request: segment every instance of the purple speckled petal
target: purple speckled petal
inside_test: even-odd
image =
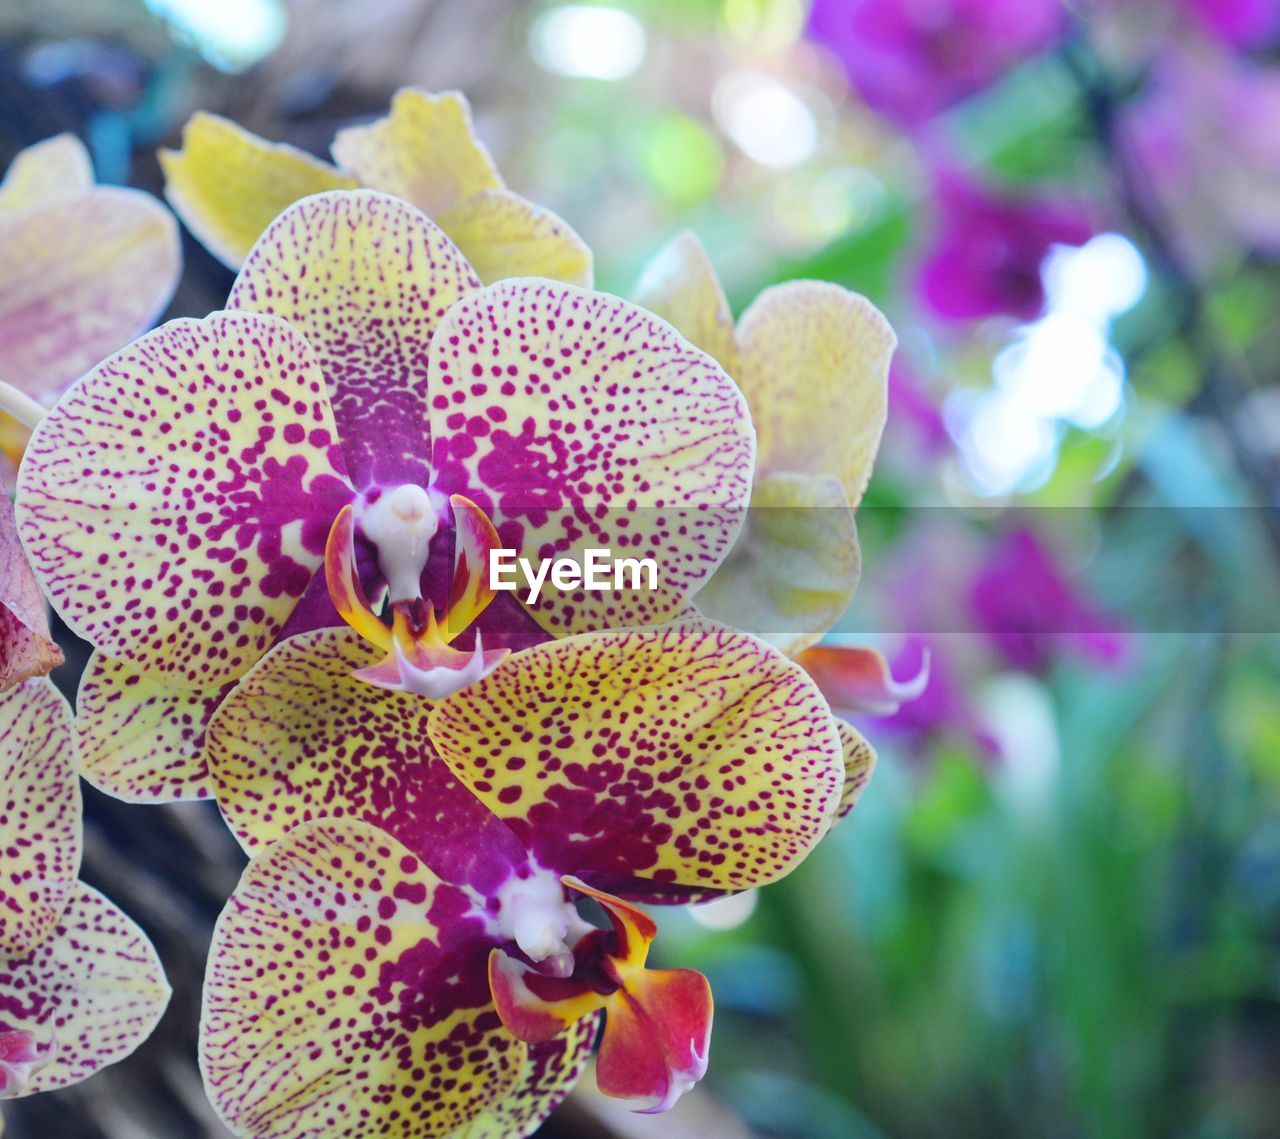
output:
[[[524,863],[524,851],[514,835],[459,783],[432,750],[426,727],[431,703],[417,696],[377,688],[355,677],[352,672],[376,664],[382,654],[349,628],[320,630],[291,638],[274,647],[242,680],[215,715],[208,732],[208,753],[219,804],[233,829],[250,852],[277,840],[297,824],[320,818],[357,818],[388,831],[448,880],[489,893],[506,878],[512,866]]]
[[[80,795],[71,737],[71,713],[66,701],[47,679],[33,679],[0,696],[0,955],[27,951],[50,933],[65,907],[79,871],[82,844]]]
[[[77,696],[76,737],[81,775],[98,789],[123,801],[153,803],[207,798],[212,792],[203,745],[206,724],[230,685],[211,689],[192,689],[158,683],[99,653],[93,653],[81,680]]]
[[[844,752],[845,780],[836,817],[837,821],[850,813],[871,779],[877,762],[877,754],[868,741],[850,724],[842,720],[838,722]]]
[[[0,378],[39,400],[51,398],[91,367],[151,325],[173,293],[182,264],[175,219],[156,199],[140,191],[115,187],[95,187],[69,197],[56,198],[48,204],[0,213]]]
[[[218,1113],[237,1134],[260,1139],[363,1139],[447,1137],[506,1096],[520,1077],[526,1047],[502,1028],[490,997],[486,968],[490,939],[465,890],[444,883],[396,840],[364,822],[331,819],[298,827],[251,862],[216,927],[206,979],[201,1036],[201,1065],[207,1090]]]
[[[585,634],[516,653],[480,682],[436,705],[429,720],[432,742],[458,777],[517,834],[542,867],[587,878],[636,876],[700,887],[743,889],[781,878],[800,862],[830,826],[845,778],[838,726],[814,684],[799,667],[757,639],[706,621],[659,628]]]
[[[56,1039],[54,1060],[37,1072],[20,1094],[48,1091],[83,1080],[104,1066],[123,1060],[150,1035],[168,1003],[170,991],[154,949],[144,933],[110,901],[83,883],[76,883],[65,911],[49,937],[32,950],[20,956],[0,956],[0,1031],[29,1031],[40,1045]]]
[[[565,1098],[581,1076],[589,1061],[593,1045],[599,1033],[601,1013],[579,1018],[552,1040],[529,1046],[520,1077],[511,1092],[454,1135],[450,1139],[525,1139],[536,1131],[541,1124]]]
[[[62,399],[34,432],[19,475],[17,515],[37,576],[69,626],[107,655],[171,683],[198,688],[218,687],[244,672],[271,643],[320,566],[329,525],[350,496],[321,372],[306,342],[288,324],[267,316],[220,312],[205,319],[171,321],[96,368]]]
[[[617,298],[546,281],[524,279],[493,285],[454,306],[439,327],[431,353],[433,478],[439,492],[464,494],[494,519],[505,542],[530,557],[581,556],[588,547],[611,549],[616,556],[656,560],[658,588],[600,592],[545,590],[531,612],[553,635],[672,619],[725,556],[740,527],[750,491],[754,460],[754,436],[743,397],[715,362],[649,313]]]
[[[254,245],[228,299],[228,308],[269,313],[288,319],[312,343],[325,376],[349,471],[357,487],[405,482],[426,483],[430,452],[427,419],[427,354],[433,333],[447,309],[460,297],[479,287],[478,277],[442,232],[416,207],[389,195],[362,190],[326,192],[300,200],[280,215]]]
[[[46,604],[20,544],[13,507],[2,481],[0,481],[0,694],[28,678],[45,674],[62,662],[62,652],[51,638]]]

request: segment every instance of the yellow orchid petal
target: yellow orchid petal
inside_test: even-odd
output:
[[[877,754],[874,749],[858,730],[845,721],[839,719],[838,724],[843,747],[846,776],[844,785],[836,815],[838,821],[851,811],[872,777],[877,761]]]
[[[0,212],[13,211],[33,206],[42,206],[92,187],[94,183],[92,163],[84,145],[72,134],[64,133],[24,149],[13,160],[0,187]]]
[[[135,803],[154,803],[207,798],[212,791],[204,749],[205,728],[225,689],[194,689],[163,684],[95,651],[84,673],[78,690],[75,729],[81,775],[95,787],[116,798]]]
[[[456,776],[517,834],[540,864],[573,871],[594,883],[630,878],[722,889],[744,889],[783,877],[827,831],[845,774],[837,726],[815,685],[800,668],[753,637],[702,620],[672,626],[585,634],[539,645],[511,656],[486,678],[435,706],[428,721],[432,742]]]
[[[49,936],[21,958],[0,956],[0,1020],[8,1030],[28,1031],[40,1042],[56,1041],[53,1059],[34,1073],[20,1094],[44,1092],[79,1082],[105,1066],[126,1058],[151,1034],[169,1002],[170,989],[155,950],[144,932],[111,902],[84,883],[75,882],[66,906]]]
[[[703,246],[694,233],[686,230],[672,240],[646,266],[636,290],[636,302],[667,320],[696,346],[716,358],[729,375],[736,379],[739,363],[732,312],[714,268]]]
[[[238,268],[257,239],[275,217],[298,198],[327,190],[356,188],[357,181],[320,160],[286,144],[272,144],[222,117],[199,111],[185,125],[181,150],[161,150],[158,157],[166,179],[165,196],[190,230],[211,253],[232,268]]]
[[[696,598],[700,612],[722,623],[751,631],[790,656],[817,642],[839,619],[852,600],[860,575],[860,556],[854,515],[841,484],[831,477],[786,473],[765,476],[755,487],[747,527],[734,550]]]
[[[339,130],[331,149],[335,161],[365,186],[401,196],[433,217],[473,194],[505,186],[490,154],[474,135],[469,104],[457,91],[437,95],[413,88],[403,88],[394,96],[389,115],[368,125]]]
[[[543,277],[589,288],[593,281],[593,258],[589,247],[561,217],[505,189],[490,189],[468,196],[438,214],[436,220],[486,284],[511,277]]]
[[[744,314],[737,330],[742,363],[735,376],[749,403],[759,435],[758,468],[762,473],[785,471],[831,475],[842,482],[851,504],[856,507],[867,485],[887,414],[887,376],[896,338],[886,320],[868,300],[837,286],[817,281],[794,281],[765,290]]]
[[[442,1139],[507,1098],[523,1071],[526,1047],[503,1029],[491,1003],[485,971],[488,928],[464,889],[445,883],[396,839],[365,822],[331,819],[298,827],[250,863],[215,929],[206,981],[200,1058],[206,1086],[216,1109],[236,1134],[262,1139],[297,1139],[302,1135],[405,1139]]]
[[[0,697],[0,957],[27,952],[50,934],[66,906],[78,874],[81,857],[81,798],[74,765],[70,708],[49,680],[32,678]],[[8,1018],[0,1010],[0,1028]]]
[[[600,1026],[598,1016],[580,1018],[550,1041],[528,1046],[521,1072],[511,1092],[453,1135],[449,1139],[524,1139],[534,1133],[565,1097],[585,1070]]]

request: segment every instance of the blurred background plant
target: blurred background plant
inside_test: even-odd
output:
[[[876,778],[851,819],[785,883],[706,907],[664,927],[667,951],[711,976],[719,1008],[709,1080],[666,1120],[629,1116],[582,1092],[547,1124],[547,1134],[649,1136],[1101,1135],[1271,1136],[1280,1134],[1280,329],[1280,9],[1277,0],[695,0],[625,0],[573,4],[495,0],[6,0],[0,8],[0,158],[65,129],[89,142],[101,180],[161,190],[155,155],[198,107],[219,112],[266,136],[320,152],[337,128],[382,112],[399,85],[463,89],[512,187],[566,216],[596,250],[598,287],[628,293],[646,260],[678,229],[692,226],[710,249],[736,310],[774,281],[815,275],[869,294],[902,336],[886,444],[861,512],[864,585],[832,640],[877,640],[906,675],[930,652],[930,687],[896,716],[860,725],[882,751]],[[107,889],[156,936],[178,992],[163,1031],[136,1059],[66,1093],[9,1106],[16,1135],[217,1136],[191,1060],[203,944],[242,862],[212,810],[191,805],[139,813],[89,792],[87,879]],[[200,315],[221,305],[232,276],[187,238],[187,269],[169,315]],[[57,676],[74,689],[75,652]]]

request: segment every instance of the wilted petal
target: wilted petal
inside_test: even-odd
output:
[[[228,308],[281,316],[304,335],[314,349],[326,381],[347,465],[354,483],[363,490],[374,483],[425,482],[429,450],[427,418],[427,351],[433,333],[447,309],[460,297],[480,286],[477,277],[445,235],[418,210],[391,196],[366,190],[317,195],[288,208],[267,230],[251,252],[229,296]]]
[[[69,133],[64,133],[25,148],[13,159],[0,186],[0,213],[47,205],[61,198],[70,197],[94,185],[94,174],[89,154],[78,138]]]
[[[589,288],[593,280],[593,260],[591,250],[561,217],[507,190],[493,189],[468,196],[437,216],[440,226],[456,244],[485,283],[513,277],[543,277]]]
[[[62,652],[51,638],[46,604],[20,544],[12,503],[4,486],[0,481],[0,694],[29,677],[44,675],[63,661]]]
[[[393,98],[389,115],[366,126],[353,127],[338,131],[331,149],[336,162],[366,185],[404,198],[433,217],[467,197],[485,190],[504,188],[491,155],[474,134],[469,103],[456,91],[436,95],[414,88],[403,88]]]
[[[372,687],[352,674],[378,661],[381,651],[365,643],[350,629],[327,629],[299,635],[281,642],[252,669],[223,703],[208,729],[208,750],[218,801],[231,827],[250,852],[277,840],[299,823],[322,818],[357,818],[380,827],[422,856],[451,881],[486,889],[497,886],[525,856],[515,837],[465,790],[433,752],[426,728],[430,704],[413,696]]]
[[[204,750],[205,731],[209,718],[228,688],[192,689],[159,683],[95,651],[87,665],[78,690],[75,729],[80,772],[93,786],[119,799],[137,803],[154,803],[207,798],[212,792]]]
[[[926,649],[916,675],[906,680],[895,680],[885,656],[874,649],[820,645],[807,649],[798,655],[797,662],[811,675],[834,710],[841,715],[863,714],[886,716],[894,714],[903,703],[917,699],[929,684],[930,660]]]
[[[330,820],[296,829],[249,864],[215,930],[206,982],[201,1037],[201,1066],[213,1105],[235,1133],[261,1139],[295,1139],[303,1135],[420,1139],[448,1135],[504,1099],[521,1075],[526,1048],[502,1028],[488,993],[484,924],[464,891],[444,883],[396,840],[366,823]]]
[[[513,1088],[503,1100],[493,1105],[455,1134],[451,1139],[525,1139],[533,1133],[567,1095],[586,1067],[599,1029],[600,1016],[583,1017],[550,1041],[528,1046],[521,1073]]]
[[[46,679],[29,680],[0,697],[0,957],[25,952],[49,934],[65,908],[79,870],[82,844],[80,792],[75,770],[68,703]],[[0,1004],[0,1030],[5,1018]]]
[[[704,247],[690,230],[677,236],[648,263],[636,290],[636,302],[667,320],[696,346],[716,358],[730,376],[737,376],[740,363],[736,343],[733,317],[725,294]]]
[[[432,741],[460,779],[514,830],[541,865],[597,881],[636,876],[694,886],[739,890],[780,878],[805,856],[829,826],[845,777],[838,728],[818,690],[799,668],[755,638],[704,621],[660,628],[588,634],[540,645],[512,656],[481,682],[435,706],[429,721]]]
[[[170,682],[197,688],[217,687],[245,671],[271,643],[320,565],[329,526],[342,501],[349,497],[322,375],[305,341],[288,325],[271,317],[221,312],[202,320],[171,321],[96,368],[62,399],[34,432],[19,476],[18,517],[38,577],[68,625],[110,657]]]
[[[493,285],[455,305],[442,322],[432,345],[431,416],[435,489],[468,496],[495,521],[505,543],[528,557],[571,556],[582,562],[586,548],[610,549],[615,556],[656,561],[657,588],[601,592],[545,590],[530,612],[552,634],[667,620],[675,616],[725,555],[741,523],[754,465],[753,434],[743,398],[719,366],[645,311],[618,299],[555,283],[524,280]]]
[[[840,719],[838,725],[844,750],[845,782],[836,816],[838,821],[851,811],[871,778],[877,761],[877,754],[865,738],[852,725]]]
[[[0,1030],[29,1030],[38,1041],[57,1040],[53,1062],[34,1074],[22,1095],[47,1091],[78,1082],[102,1068],[125,1058],[150,1035],[167,1005],[171,993],[155,951],[145,934],[111,902],[83,883],[75,883],[67,907],[49,937],[25,955],[0,957]]]
[[[820,639],[848,608],[860,578],[860,557],[854,513],[839,482],[830,477],[783,473],[766,476],[756,485],[746,527],[734,550],[695,599],[700,612],[720,622],[755,633],[790,656]]]
[[[256,240],[278,214],[299,198],[328,190],[355,188],[359,183],[329,165],[287,144],[273,144],[218,116],[199,111],[184,127],[181,151],[161,150],[158,157],[166,179],[165,196],[184,223],[209,251],[233,269],[238,268]]]
[[[68,384],[151,325],[172,295],[182,264],[175,221],[159,201],[140,191],[115,187],[101,187],[36,208],[0,213],[0,378],[40,401],[54,397]]]
[[[743,315],[737,331],[742,364],[736,377],[748,401],[759,435],[759,467],[762,472],[786,471],[834,476],[843,484],[851,505],[857,507],[867,484],[887,415],[888,368],[897,341],[886,320],[868,300],[837,286],[817,281],[794,281],[765,290]]]

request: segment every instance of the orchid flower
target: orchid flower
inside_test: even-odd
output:
[[[707,981],[694,971],[645,968],[656,925],[635,903],[682,903],[774,882],[804,858],[864,783],[873,759],[865,749],[846,760],[845,739],[817,689],[801,669],[755,638],[700,619],[658,627],[581,634],[517,651],[479,682],[437,703],[361,682],[357,675],[381,655],[352,629],[317,629],[273,647],[220,707],[209,729],[219,806],[253,859],[216,929],[206,985],[201,1062],[212,1101],[234,1132],[260,1139],[312,1135],[528,1135],[578,1077],[603,1010],[607,1016],[596,1073],[603,1090],[651,1111],[667,1107],[706,1070],[712,1007]],[[597,929],[577,911],[583,898],[599,904],[609,924]]]
[[[705,250],[691,232],[680,234],[648,266],[637,289],[638,299],[719,360],[743,391],[760,434],[749,528],[738,548],[698,597],[697,606],[710,617],[741,627],[751,626],[790,655],[820,639],[846,609],[856,587],[860,565],[853,511],[867,486],[886,416],[888,368],[897,341],[886,320],[865,298],[817,280],[791,282],[765,291],[735,325],[725,296]]]
[[[546,280],[508,281],[484,289],[466,260],[422,211],[393,196],[360,190],[318,194],[292,205],[269,227],[247,258],[223,313],[165,324],[83,378],[37,428],[20,472],[17,518],[37,576],[64,621],[97,649],[81,685],[77,723],[84,775],[110,793],[140,802],[206,796],[210,790],[202,741],[206,721],[228,690],[278,639],[352,618],[355,609],[336,610],[328,592],[345,570],[364,582],[342,593],[368,618],[367,601],[391,604],[390,665],[367,678],[440,695],[497,663],[497,650],[595,628],[660,623],[678,617],[733,544],[750,490],[755,438],[741,394],[717,364],[652,315],[619,299]],[[480,545],[494,536],[477,514],[496,520],[503,544],[531,557],[605,547],[662,560],[663,577],[654,591],[546,593],[531,604],[506,593],[487,607],[448,562],[448,531],[459,530],[458,571],[475,580]],[[460,652],[450,643],[462,630],[455,604],[465,605],[475,638]],[[320,574],[330,547],[334,573]]]
[[[201,112],[184,129],[182,150],[160,152],[169,202],[207,249],[232,268],[239,268],[256,240],[278,214],[299,198],[322,191],[365,187],[400,196],[430,216],[462,252],[485,284],[509,277],[540,276],[588,287],[592,285],[592,258],[589,248],[561,218],[508,190],[488,150],[475,138],[468,101],[459,93],[433,94],[407,87],[395,94],[389,115],[372,123],[338,131],[331,147],[336,167],[287,145],[269,143],[224,118]]]
[[[47,679],[32,679],[0,696],[0,786],[4,786],[5,804],[0,810],[0,847],[5,856],[0,868],[0,1100],[68,1086],[129,1055],[150,1033],[168,1004],[169,990],[154,950],[144,933],[102,895],[77,880],[81,856],[81,800],[74,766],[70,707]]]
[[[927,3],[903,3],[898,0],[815,0],[809,13],[809,36],[832,51],[844,68],[850,83],[871,107],[905,128],[917,127],[949,107],[990,87],[1005,73],[1051,46],[1065,33],[1067,24],[1060,0],[937,0]]]
[[[914,698],[927,682],[927,667],[909,682],[895,682],[882,655],[872,649],[811,649],[845,612],[856,590],[860,568],[854,513],[868,482],[887,414],[889,364],[897,341],[885,318],[864,298],[828,283],[798,280],[765,291],[735,325],[725,295],[704,248],[688,231],[671,242],[648,266],[637,289],[640,301],[718,359],[744,391],[760,434],[749,525],[737,547],[695,600],[701,612],[740,627],[750,622],[770,641],[834,687],[827,693],[839,711],[861,711]],[[839,702],[856,688],[858,697],[852,708]]]
[[[19,541],[13,507],[4,484],[0,480],[0,694],[26,679],[46,674],[64,660],[61,651],[51,638],[46,605]]]
[[[1045,299],[1041,269],[1048,254],[1055,245],[1079,246],[1086,243],[1096,228],[1086,206],[1064,194],[1049,192],[1016,194],[986,185],[953,167],[942,164],[934,173],[934,197],[938,218],[934,232],[916,270],[915,288],[922,307],[940,322],[963,323],[1005,313],[1025,322],[1042,315]]]
[[[152,196],[132,188],[95,186],[89,155],[76,137],[64,133],[19,152],[0,185],[0,454],[16,466],[33,421],[74,379],[151,325],[172,296],[182,264],[174,217]]]

